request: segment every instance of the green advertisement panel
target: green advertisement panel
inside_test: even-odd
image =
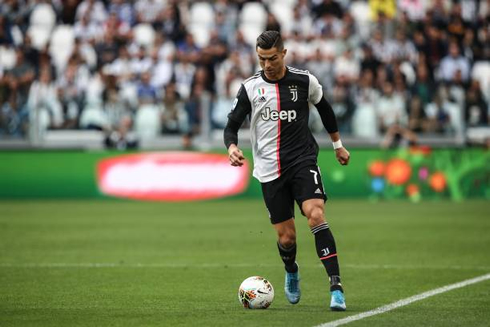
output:
[[[333,150],[324,150],[320,152],[318,164],[320,166],[326,190],[330,198],[348,197],[378,199],[405,199],[415,202],[426,199],[449,198],[456,201],[460,201],[466,198],[483,198],[490,199],[490,152],[483,149],[432,149],[424,147],[394,150],[364,149],[352,149],[350,165],[342,166],[336,162]],[[39,151],[29,152],[5,151],[0,153],[0,198],[6,199],[19,198],[104,198],[108,197],[101,192],[97,175],[97,166],[102,160],[124,155],[120,152]],[[261,197],[260,184],[251,176],[252,164],[250,161],[249,169],[250,180],[247,187],[240,197]],[[246,158],[251,161],[251,151],[245,151]],[[215,152],[223,154],[223,150]]]

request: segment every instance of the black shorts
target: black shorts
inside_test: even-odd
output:
[[[326,201],[327,197],[324,188],[319,167],[313,163],[303,163],[289,169],[278,178],[270,182],[262,183],[262,191],[265,203],[268,210],[270,219],[272,224],[276,224],[287,220],[294,217],[294,201],[296,201],[301,210],[303,201],[317,198]]]

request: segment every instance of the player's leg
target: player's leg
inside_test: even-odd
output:
[[[344,311],[346,309],[340,277],[340,272],[335,241],[328,224],[324,218],[324,201],[321,199],[312,199],[302,202],[302,209],[308,220],[308,224],[315,237],[315,241],[317,253],[326,270],[330,280],[331,302],[330,306],[332,310]]]
[[[285,277],[285,284],[284,288],[286,297],[291,304],[295,304],[299,302],[301,295],[300,285],[299,284],[300,280],[298,264],[296,262],[296,233],[294,221],[294,218],[290,218],[289,220],[279,223],[273,225],[278,235],[278,247],[280,256],[284,263],[286,272]]]
[[[299,277],[298,266],[296,262],[296,233],[294,221],[294,200],[290,190],[285,185],[285,179],[280,178],[271,182],[262,184],[262,189],[265,203],[269,212],[270,219],[277,234],[278,239],[277,244],[280,256],[284,264],[286,272],[285,281],[285,293],[287,298],[290,303],[294,304],[299,302],[300,298]]]
[[[315,238],[315,244],[317,253],[328,274],[330,281],[330,290],[332,294],[332,299],[331,306],[332,310],[345,310],[345,302],[343,299],[343,291],[340,279],[340,272],[335,241],[328,224],[325,220],[324,215],[324,204],[327,198],[325,194],[320,172],[318,167],[313,165],[299,169],[293,180],[293,190],[296,199],[303,213],[307,218],[309,227]],[[343,300],[337,298],[341,296]]]
[[[278,243],[277,243],[280,256],[283,261],[285,266],[285,270],[290,273],[296,273],[298,269],[296,262],[296,232],[295,227],[294,218],[291,218],[283,222],[273,224],[273,226],[276,231],[278,239]]]

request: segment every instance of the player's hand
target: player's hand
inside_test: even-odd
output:
[[[243,166],[245,158],[243,155],[243,153],[236,145],[232,144],[228,149],[229,159],[232,166],[240,167]]]
[[[341,165],[348,165],[350,158],[350,153],[343,147],[341,147],[335,150],[337,159]]]

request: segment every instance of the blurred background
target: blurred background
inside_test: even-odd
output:
[[[351,145],[392,147],[418,143],[447,146],[480,145],[487,146],[490,139],[489,119],[490,87],[490,2],[485,0],[373,0],[369,1],[319,0],[247,1],[97,0],[4,0],[0,6],[0,137],[2,146],[104,148],[204,147],[210,144],[221,144],[221,132],[240,82],[259,69],[255,53],[255,38],[265,29],[279,30],[285,38],[288,65],[309,70],[319,78],[339,120],[342,135],[349,138]],[[321,133],[323,128],[316,111],[312,109],[311,127],[314,132]]]
[[[18,172],[26,158],[13,162],[20,150],[112,150],[119,151],[174,150],[223,151],[222,132],[236,93],[242,81],[259,69],[255,51],[255,39],[264,29],[280,30],[285,40],[287,65],[309,70],[318,77],[336,114],[344,143],[349,149],[363,151],[358,168],[367,179],[365,194],[376,194],[385,190],[385,185],[403,186],[403,195],[411,178],[428,183],[434,172],[442,172],[440,191],[445,191],[449,179],[456,175],[467,183],[468,193],[488,194],[488,148],[490,144],[490,0],[372,0],[366,1],[331,0],[205,1],[141,0],[128,1],[116,0],[4,0],[0,5],[0,142],[6,171]],[[331,145],[315,107],[310,114],[310,127],[323,150],[330,154]],[[394,183],[386,175],[392,158],[401,159],[405,165],[395,165],[395,173],[403,172],[407,176]],[[241,147],[250,147],[247,123],[240,131]],[[467,163],[480,168],[479,178],[469,180]],[[343,184],[344,173],[337,173],[333,178]],[[12,188],[4,188],[4,193],[13,195]],[[357,195],[355,188],[346,194]],[[458,173],[448,170],[458,166]],[[442,148],[445,156],[436,155]]]

